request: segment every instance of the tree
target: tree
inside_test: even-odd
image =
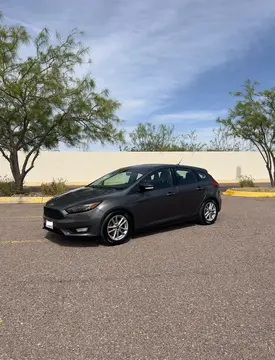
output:
[[[206,150],[206,144],[202,143],[199,142],[196,130],[192,130],[191,132],[181,136],[180,140],[180,144],[179,147],[183,149],[185,150],[183,151],[202,151]]]
[[[270,90],[256,91],[256,87],[259,83],[248,80],[244,85],[244,91],[236,92],[232,94],[238,98],[238,99],[233,109],[229,109],[229,116],[225,119],[217,119],[218,123],[224,125],[228,131],[229,134],[238,138],[251,142],[260,153],[265,163],[269,175],[271,186],[275,187],[275,158],[274,154],[275,140],[275,88],[271,88]]]
[[[219,126],[218,128],[214,128],[213,131],[214,137],[211,141],[210,139],[210,143],[207,147],[207,151],[251,151],[252,147],[250,143],[246,141],[238,139],[230,134],[228,128],[223,126]]]
[[[190,133],[179,135],[174,134],[174,125],[164,125],[156,126],[151,123],[147,122],[148,123],[138,123],[137,127],[129,134],[130,138],[130,143],[120,150],[129,151],[142,151],[146,152],[153,151],[201,151],[205,148],[205,144],[199,143],[197,136],[196,131],[191,131]]]
[[[146,152],[151,151],[170,151],[177,142],[178,140],[174,133],[174,126],[159,125],[158,127],[148,122],[146,123],[138,123],[137,128],[129,134],[130,138],[130,144],[126,146],[123,150],[128,151],[142,151]]]
[[[32,169],[39,154],[42,149],[56,149],[60,142],[73,146],[98,141],[103,144],[123,142],[123,133],[117,129],[122,122],[115,114],[121,104],[110,98],[108,90],[97,92],[94,80],[88,75],[80,78],[75,75],[76,67],[84,63],[90,50],[83,46],[77,39],[81,33],[74,29],[64,40],[57,32],[54,39],[51,43],[51,33],[45,28],[33,39],[23,26],[7,26],[0,18],[0,151],[2,155],[9,163],[18,190],[22,190],[25,177]],[[35,54],[23,60],[20,56],[20,47],[30,45]],[[26,157],[20,167],[18,154],[23,151]]]

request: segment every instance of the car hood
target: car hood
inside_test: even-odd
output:
[[[58,208],[63,209],[69,206],[73,206],[90,202],[98,201],[102,201],[107,198],[117,196],[119,196],[121,192],[113,189],[107,188],[82,187],[75,189],[71,190],[63,194],[54,197],[45,204],[46,206]]]

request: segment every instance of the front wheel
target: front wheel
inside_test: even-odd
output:
[[[101,235],[104,242],[108,245],[118,245],[127,242],[130,238],[131,233],[132,229],[132,224],[130,216],[128,214],[119,212],[109,214],[103,222],[101,230]]]
[[[202,206],[199,213],[199,220],[200,224],[205,225],[210,225],[215,223],[217,219],[218,214],[218,210],[217,203],[213,200],[207,200]]]

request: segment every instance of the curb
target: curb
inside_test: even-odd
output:
[[[254,192],[240,191],[236,191],[229,189],[223,193],[223,195],[239,197],[243,197],[262,198],[271,198],[275,197],[275,191],[273,192]]]
[[[0,197],[0,204],[43,204],[53,198],[51,197]],[[250,192],[236,191],[229,189],[224,192],[223,191],[223,195],[230,196],[238,197],[267,198],[271,198],[275,197],[275,191],[273,192]]]
[[[0,204],[41,204],[45,203],[51,199],[53,197],[0,197]]]

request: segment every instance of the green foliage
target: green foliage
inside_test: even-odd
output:
[[[65,181],[62,179],[58,179],[56,180],[58,181],[54,180],[50,183],[43,183],[41,186],[41,192],[43,195],[50,196],[58,195],[66,192],[67,190],[68,192],[68,188]]]
[[[23,26],[7,26],[0,17],[0,151],[4,157],[10,164],[11,170],[17,186],[22,187],[25,176],[32,169],[41,149],[56,149],[60,141],[70,146],[81,146],[91,142],[110,143],[123,143],[123,132],[119,130],[119,126],[122,122],[115,114],[121,105],[116,101],[109,97],[109,91],[106,89],[97,93],[94,79],[89,74],[78,78],[75,71],[81,65],[87,64],[89,49],[76,39],[83,34],[74,29],[64,40],[59,34],[55,34],[55,40],[48,29],[44,29],[33,39]],[[26,59],[20,58],[20,47],[29,45],[35,53]],[[26,156],[20,169],[18,157],[18,151],[24,151]]]
[[[15,182],[11,179],[10,179],[6,176],[2,177],[0,177],[0,196],[11,196],[15,194],[16,192],[16,187]]]
[[[179,137],[179,143],[178,147],[184,151],[205,151],[206,149],[206,144],[199,142],[196,130],[192,130],[190,133],[184,134]]]
[[[204,149],[205,145],[198,142],[195,130],[188,134],[179,136],[175,135],[174,126],[163,125],[157,126],[151,123],[147,122],[148,123],[139,123],[136,128],[129,134],[130,138],[130,143],[121,150],[128,151],[151,152],[160,151],[201,151]]]
[[[234,108],[229,110],[228,118],[224,119],[218,119],[217,122],[225,126],[229,134],[237,138],[250,142],[260,153],[266,165],[270,180],[271,186],[275,186],[275,159],[274,155],[275,141],[275,88],[268,90],[260,91],[256,91],[257,82],[253,82],[249,80],[245,82],[244,91],[233,93],[237,100]]]
[[[240,187],[244,188],[249,187],[255,187],[254,179],[250,176],[240,176],[239,179],[239,183]]]
[[[169,151],[173,145],[176,141],[176,137],[174,135],[174,127],[171,126],[161,125],[158,127],[148,122],[146,123],[139,123],[134,131],[130,132],[130,144],[125,147],[124,150],[129,151]]]
[[[242,139],[239,139],[235,137],[237,136],[232,136],[227,127],[223,126],[219,126],[218,128],[213,129],[213,134],[214,136],[207,147],[207,151],[221,151],[219,152],[226,151],[249,151],[253,150],[253,148],[250,143]]]

